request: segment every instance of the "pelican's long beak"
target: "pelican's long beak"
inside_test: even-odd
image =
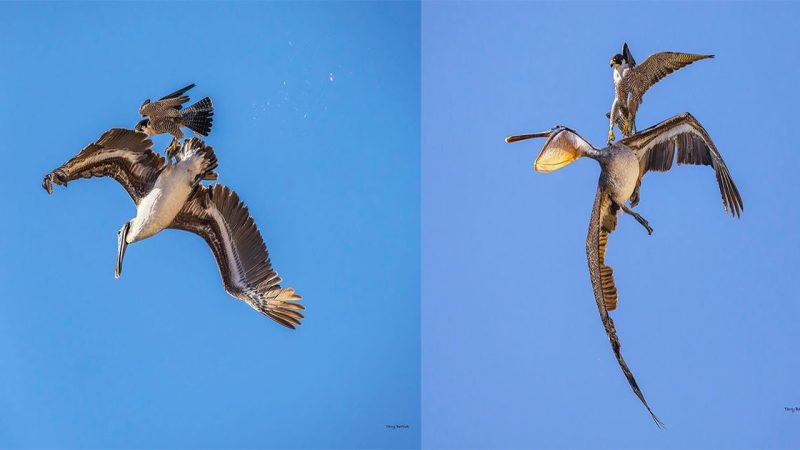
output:
[[[512,143],[524,140],[536,138],[547,138],[551,135],[552,131],[547,131],[545,132],[536,133],[528,134],[516,135],[510,136],[505,138],[506,143]]]
[[[118,254],[115,269],[115,278],[119,278],[121,274],[123,261],[126,250],[128,244],[126,240],[127,235],[130,228],[130,222],[126,222],[126,224],[119,230],[118,235]]]

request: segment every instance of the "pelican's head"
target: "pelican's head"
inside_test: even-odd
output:
[[[510,136],[505,139],[507,143],[511,143],[534,138],[545,138],[547,139],[541,151],[534,164],[534,169],[538,172],[543,173],[547,173],[555,171],[567,165],[584,156],[591,156],[594,154],[593,149],[585,140],[572,130],[559,124],[548,131],[529,134]]]
[[[128,233],[132,224],[132,220],[125,223],[118,232],[118,253],[117,260],[115,268],[115,278],[119,278],[121,274],[123,261],[127,246],[128,246]]]
[[[52,184],[54,183],[58,185],[67,186],[67,176],[62,169],[57,169],[44,177],[42,185],[44,189],[49,193],[47,194],[52,194],[53,190]]]

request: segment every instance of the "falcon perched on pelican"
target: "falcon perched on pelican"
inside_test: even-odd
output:
[[[625,204],[630,199],[632,208],[638,201],[638,191],[643,176],[650,171],[669,171],[677,157],[677,164],[709,165],[714,169],[725,211],[738,218],[743,210],[743,202],[719,151],[702,125],[690,113],[682,113],[602,149],[597,149],[571,129],[559,126],[545,132],[507,137],[509,143],[532,138],[543,138],[547,139],[534,165],[536,171],[546,173],[557,170],[582,157],[588,157],[597,161],[601,168],[599,183],[592,210],[586,244],[589,272],[599,313],[617,360],[631,387],[659,427],[663,425],[650,408],[632,373],[620,353],[620,343],[609,312],[617,307],[617,293],[612,268],[604,263],[608,237],[616,228],[618,212],[622,211],[632,216],[651,233],[652,229],[647,221]]]
[[[144,133],[118,128],[106,132],[94,143],[87,146],[74,157],[44,177],[43,187],[51,194],[54,184],[66,186],[68,182],[79,178],[112,177],[124,187],[138,208],[136,217],[125,223],[118,233],[118,256],[114,276],[120,277],[124,255],[128,245],[154,235],[167,228],[189,231],[202,237],[211,248],[221,274],[224,287],[227,292],[284,326],[294,329],[303,317],[299,310],[305,309],[297,302],[302,299],[293,289],[280,287],[281,280],[272,267],[265,243],[246,207],[232,189],[219,184],[209,187],[199,184],[203,180],[216,180],[217,159],[212,148],[197,138],[187,139],[175,154],[176,164],[166,165],[164,158],[151,150],[153,143]]]
[[[615,139],[614,132],[615,123],[619,126],[625,138],[636,132],[635,121],[637,110],[643,99],[645,92],[652,86],[669,74],[696,61],[714,57],[714,55],[708,55],[668,52],[661,52],[649,56],[641,65],[637,65],[626,43],[625,42],[622,54],[617,54],[612,57],[610,65],[613,69],[613,74],[615,89],[615,97],[609,114],[610,126],[608,136],[608,145]]]
[[[139,110],[140,115],[144,117],[135,127],[135,131],[140,131],[150,136],[167,133],[173,136],[173,140],[167,152],[169,158],[176,150],[178,141],[184,137],[181,127],[188,128],[199,135],[208,136],[212,127],[213,115],[213,106],[210,98],[206,97],[185,109],[181,109],[183,104],[189,101],[189,97],[184,94],[196,85],[190,84],[152,103],[149,98],[144,101]]]

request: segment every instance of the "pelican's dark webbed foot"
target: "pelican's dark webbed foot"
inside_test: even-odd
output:
[[[635,212],[631,209],[624,205],[621,205],[621,209],[628,214],[632,215],[638,222],[646,228],[649,235],[653,233],[653,228],[649,225],[648,221],[644,219],[641,215]]]

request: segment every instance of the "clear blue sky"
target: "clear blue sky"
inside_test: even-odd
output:
[[[799,62],[797,56],[799,4],[784,3],[474,3],[423,3],[423,208],[423,445],[432,448],[730,448],[796,448],[800,443],[800,413],[787,413],[783,408],[800,406],[797,259],[799,240],[797,136]],[[614,316],[625,356],[653,408],[668,428],[658,431],[628,385],[613,356],[595,306],[585,260],[585,238],[599,170],[595,162],[586,159],[548,176],[531,170],[543,141],[506,145],[502,139],[509,134],[544,130],[556,124],[569,125],[597,146],[603,144],[608,126],[604,116],[613,99],[610,59],[627,40],[639,62],[658,50],[715,53],[717,59],[699,62],[668,77],[648,92],[637,119],[640,129],[687,110],[706,127],[722,153],[743,196],[745,208],[741,221],[725,216],[712,169],[680,166],[669,173],[646,175],[638,210],[655,229],[652,237],[631,217],[621,217],[606,257],[615,270],[620,304]]]
[[[136,3],[0,3],[0,129],[7,173],[0,181],[7,202],[0,230],[0,356],[0,447],[162,447],[385,448],[418,446],[420,425],[419,254],[420,6],[414,3]],[[114,180],[79,180],[49,196],[40,188],[41,178],[111,127],[134,127],[142,100],[156,98],[194,81],[193,101],[209,94],[215,103],[214,127],[208,142],[215,147],[222,181],[239,192],[263,233],[279,274],[303,295],[308,317],[296,332],[284,329],[224,292],[211,252],[199,237],[171,230],[129,247],[121,280],[113,277],[117,229],[136,213],[130,198]],[[387,424],[407,424],[409,429],[386,429]],[[161,137],[156,144],[162,149],[170,140]]]

